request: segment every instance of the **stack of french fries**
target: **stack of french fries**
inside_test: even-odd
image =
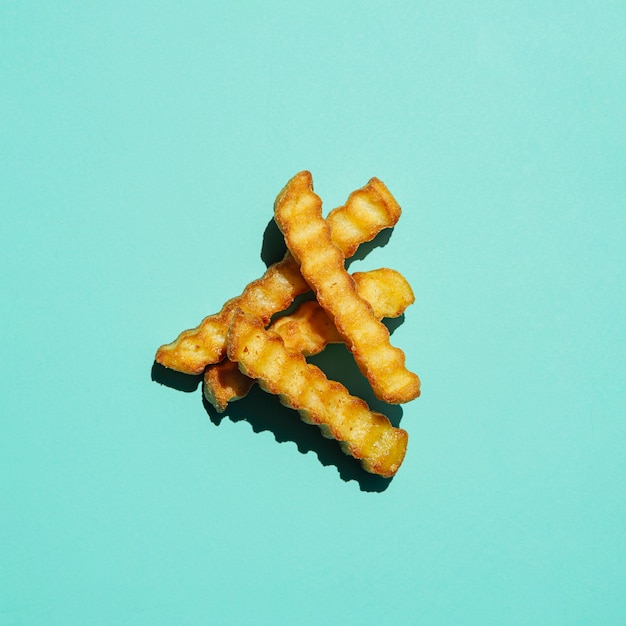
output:
[[[400,316],[415,299],[411,287],[399,272],[386,268],[349,275],[344,261],[354,254],[359,245],[372,239],[383,230],[395,226],[402,210],[384,184],[375,178],[350,195],[345,205],[330,212],[325,219],[322,215],[322,200],[314,193],[311,173],[304,171],[294,176],[279,194],[274,205],[274,218],[285,239],[287,251],[282,260],[270,266],[262,277],[248,284],[241,295],[226,302],[219,313],[206,317],[196,328],[183,331],[174,342],[159,347],[155,361],[166,367],[187,374],[203,374],[203,395],[218,411],[223,412],[229,403],[245,396],[256,381],[264,391],[277,395],[283,404],[298,411],[303,422],[318,425],[324,436],[336,439],[346,453],[359,460],[366,471],[386,477],[394,476],[405,458],[408,436],[405,430],[393,427],[387,417],[370,409],[364,400],[351,395],[341,383],[328,379],[322,370],[307,361],[305,357],[320,353],[329,343],[345,343],[378,398],[390,404],[407,403],[420,395],[419,377],[406,368],[404,352],[390,344],[389,330],[380,320]],[[289,307],[296,297],[312,290],[316,299],[302,303],[293,313],[278,315]]]

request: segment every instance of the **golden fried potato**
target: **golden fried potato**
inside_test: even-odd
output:
[[[297,263],[288,252],[281,261],[270,266],[263,276],[247,285],[241,295],[226,302],[219,313],[208,316],[196,328],[183,331],[174,342],[160,347],[156,353],[155,360],[166,367],[187,374],[201,374],[207,365],[221,361],[225,356],[225,344],[227,330],[234,311],[238,308],[242,308],[249,313],[256,316],[266,324],[274,313],[284,310],[290,305],[295,297],[309,290],[309,286],[300,274]]]
[[[319,353],[330,343],[344,342],[326,313],[316,301],[308,301],[301,304],[295,312],[278,318],[270,325],[270,329],[280,335],[287,349],[300,352],[307,356]],[[383,268],[366,272],[357,272],[352,274],[358,294],[369,302],[376,317],[380,319],[385,317],[392,318],[402,315],[408,306],[414,302],[414,294],[409,284],[401,274],[393,269]],[[218,412],[223,412],[229,403],[246,395],[254,382],[243,374],[226,358],[219,363],[207,366],[203,381],[203,394],[207,401],[211,403]]]
[[[321,199],[313,192],[312,179],[309,172],[301,172],[292,178],[278,196],[275,205],[275,220],[283,234],[289,250],[300,265],[301,273],[314,292],[320,305],[324,308],[353,354],[361,372],[366,376],[378,398],[392,404],[407,402],[417,397],[420,391],[420,382],[418,376],[406,369],[404,352],[390,344],[388,330],[375,316],[369,303],[358,295],[354,282],[344,267],[345,257],[332,239],[329,224],[322,216]]]
[[[157,351],[155,360],[164,366],[186,374],[201,374],[208,364],[217,363],[225,357],[225,338],[234,310],[240,308],[253,315],[267,324],[275,313],[285,310],[296,296],[308,291],[310,287],[301,275],[298,264],[288,251],[283,260],[269,267],[263,276],[249,284],[241,295],[228,301],[218,313],[208,316],[195,328],[183,331],[172,343],[161,346]],[[347,257],[352,256],[359,244],[372,240],[381,230],[393,227],[400,217],[400,207],[381,181],[372,177],[367,185],[351,194],[344,206],[331,211],[327,218],[333,241]]]
[[[372,240],[381,231],[395,226],[401,215],[401,208],[382,181],[376,178],[371,178],[365,186],[352,192],[344,206],[333,209],[326,218],[330,228],[333,242],[343,253],[346,258],[350,258],[361,244]],[[303,172],[303,175],[312,179],[310,172]]]
[[[242,373],[236,363],[226,358],[219,363],[208,365],[205,370],[203,378],[202,389],[204,398],[220,413],[225,411],[229,403],[237,400],[246,396],[256,381]]]
[[[379,269],[362,272],[354,272],[352,275],[358,295],[369,303],[376,318],[396,318],[403,314],[408,307],[416,301],[412,288],[404,276],[398,270],[387,268],[379,268]]]
[[[363,400],[350,395],[346,388],[338,382],[328,380],[322,371],[314,365],[307,363],[303,355],[286,349],[281,337],[272,331],[267,331],[260,320],[239,309],[233,315],[227,338],[227,352],[229,360],[238,362],[240,368],[247,376],[257,379],[262,389],[278,396],[282,403],[297,410],[304,421],[319,426],[324,436],[338,440],[344,451],[360,461],[366,471],[390,478],[396,473],[404,458],[409,434],[405,430],[393,427],[384,415],[371,411]]]

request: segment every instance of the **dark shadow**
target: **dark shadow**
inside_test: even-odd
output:
[[[363,260],[374,248],[386,246],[390,239],[393,229],[389,228],[382,231],[372,240],[361,244],[356,251],[355,254],[346,260],[346,269],[355,261]]]
[[[333,344],[326,347],[324,351],[317,355],[308,358],[307,361],[319,367],[329,379],[339,381],[347,388],[351,395],[362,398],[372,410],[383,414],[388,417],[393,426],[398,427],[402,418],[403,410],[400,405],[390,405],[376,398],[370,384],[359,370],[352,356],[344,344]]]
[[[313,300],[316,298],[312,290],[304,293],[297,296],[289,306],[285,309],[273,315],[270,321],[270,324],[275,321],[275,320],[284,316],[293,314],[300,306],[303,302]]]
[[[274,219],[272,217],[264,230],[261,253],[261,258],[267,267],[281,260],[285,255],[287,248],[283,236]]]
[[[229,404],[224,413],[219,413],[203,397],[203,403],[211,421],[218,426],[225,417],[235,423],[247,421],[255,433],[271,432],[278,443],[293,442],[301,454],[314,453],[323,466],[335,466],[341,479],[346,482],[353,481],[358,483],[362,492],[381,492],[387,489],[392,479],[388,479],[365,472],[355,459],[343,453],[337,441],[324,438],[319,428],[303,422],[295,411],[280,404],[277,397],[264,392],[256,384],[246,397]]]
[[[400,325],[404,323],[405,317],[404,313],[396,318],[386,318],[382,321],[388,329],[391,335]]]
[[[190,393],[197,390],[203,377],[200,375],[195,376],[182,373],[176,371],[165,367],[155,361],[153,364],[151,372],[151,379],[158,383],[178,390],[184,392]]]
[[[353,480],[358,483],[362,491],[373,492],[383,492],[389,485],[392,479],[386,479],[364,471],[358,461],[343,453],[338,442],[323,437],[319,428],[305,423],[301,420],[295,411],[280,404],[276,397],[266,393],[255,385],[246,397],[235,402],[230,403],[224,413],[219,413],[203,398],[205,408],[212,422],[218,426],[225,417],[234,422],[248,421],[255,433],[266,431],[272,432],[278,443],[289,442],[295,443],[299,452],[303,454],[314,452],[323,466],[332,465],[336,467],[342,480],[348,482]],[[369,384],[359,371],[352,356],[343,344],[329,345],[323,353],[307,359],[322,369],[330,379],[341,381],[351,393],[364,399],[371,409],[385,414],[394,426],[399,426],[402,416],[402,407],[386,404],[375,397]]]

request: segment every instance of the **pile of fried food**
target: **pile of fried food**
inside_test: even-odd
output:
[[[223,412],[229,403],[245,396],[256,381],[263,390],[278,396],[282,404],[297,410],[304,422],[317,425],[325,437],[337,439],[344,452],[359,460],[366,471],[386,477],[394,476],[404,459],[408,437],[406,430],[394,427],[386,416],[370,409],[364,400],[351,395],[343,384],[329,379],[319,368],[307,361],[305,357],[320,353],[329,343],[344,342],[378,398],[390,404],[406,403],[420,395],[419,377],[406,368],[404,352],[390,344],[389,331],[380,319],[400,316],[415,299],[411,287],[400,273],[388,268],[348,274],[344,260],[352,256],[360,244],[370,241],[382,230],[394,227],[402,211],[384,184],[375,178],[350,195],[345,205],[330,212],[325,219],[322,215],[322,200],[314,193],[311,173],[304,171],[295,175],[278,195],[274,207],[274,219],[285,239],[287,251],[282,260],[270,266],[262,277],[248,284],[241,295],[226,302],[220,312],[207,317],[195,328],[182,332],[174,342],[159,347],[155,361],[166,367],[187,374],[203,374],[203,395],[218,411]],[[304,301],[292,314],[286,312],[296,297],[312,290],[316,299]]]

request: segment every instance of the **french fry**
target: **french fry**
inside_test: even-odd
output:
[[[309,172],[301,172],[292,178],[278,196],[275,205],[275,220],[283,234],[289,250],[300,266],[301,273],[314,292],[320,305],[324,308],[353,354],[359,368],[369,381],[377,398],[392,404],[404,403],[418,397],[420,390],[419,378],[405,367],[405,356],[403,352],[390,344],[388,329],[374,316],[371,305],[358,295],[354,282],[344,267],[345,257],[342,251],[333,241],[329,224],[322,216],[322,204],[320,198],[313,192],[312,178]]]
[[[247,396],[256,381],[242,373],[235,362],[226,358],[220,362],[206,366],[202,384],[202,391],[204,399],[213,406],[218,413],[223,413],[230,403]]]
[[[318,354],[330,343],[344,342],[326,313],[316,301],[305,301],[294,313],[282,316],[273,321],[269,328],[280,335],[287,349],[300,352],[307,356]],[[386,268],[365,272],[357,272],[352,275],[358,294],[369,302],[377,319],[398,317],[403,314],[406,308],[415,301],[414,294],[408,282],[399,272]],[[229,403],[247,395],[254,382],[243,374],[234,363],[226,359],[218,363],[206,367],[203,380],[203,393],[206,400],[219,412],[223,412]]]
[[[248,376],[256,379],[264,390],[278,396],[283,404],[298,411],[303,421],[320,427],[324,436],[339,441],[344,452],[359,460],[366,471],[386,477],[391,477],[396,473],[405,456],[408,435],[405,430],[393,427],[384,415],[371,411],[363,400],[350,395],[346,388],[338,382],[328,380],[322,371],[312,364],[308,364],[301,353],[288,351],[278,333],[265,330],[262,321],[238,308],[233,315],[228,333],[227,344],[228,359],[238,363],[241,370]]]
[[[195,328],[183,331],[172,343],[160,346],[154,359],[164,366],[183,373],[196,375],[202,373],[207,365],[219,362],[225,357],[227,330],[235,310],[240,308],[259,319],[266,325],[275,313],[285,310],[297,296],[310,290],[309,286],[300,273],[298,264],[288,251],[282,260],[269,267],[262,277],[250,283],[239,296],[228,301],[218,313],[208,316]],[[384,229],[393,227],[399,220],[401,209],[380,179],[372,178],[367,185],[351,193],[345,205],[331,211],[327,218],[333,241],[346,257],[352,256],[360,244],[371,240]]]

